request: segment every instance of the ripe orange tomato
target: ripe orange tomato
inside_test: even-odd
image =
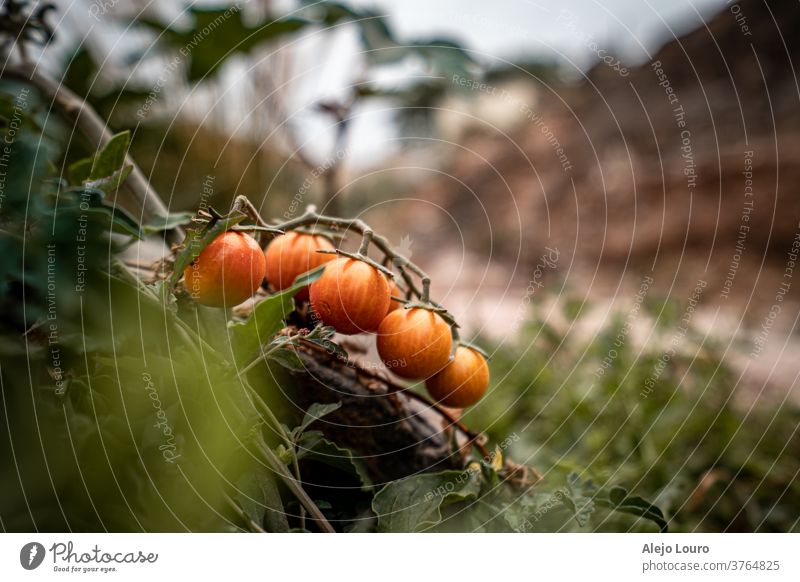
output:
[[[310,285],[310,300],[312,308],[324,325],[332,325],[339,333],[350,334],[375,331],[387,312],[390,301],[390,288],[385,276],[374,267],[363,261],[343,257],[327,264],[322,276]]]
[[[426,381],[426,388],[431,397],[446,407],[461,408],[470,406],[478,402],[486,392],[489,382],[489,367],[484,357],[478,351],[460,345],[456,350],[454,360],[443,369]]]
[[[393,280],[390,283],[390,295],[394,297],[404,297],[404,294],[397,284]],[[400,301],[391,300],[388,312],[391,312],[404,306]]]
[[[210,243],[184,272],[185,284],[192,297],[201,304],[217,307],[231,307],[241,303],[253,295],[264,279],[265,269],[265,260],[263,252],[254,238],[245,233],[231,231],[227,231]]]
[[[447,323],[437,314],[424,308],[396,309],[388,313],[378,328],[377,347],[380,356],[386,366],[399,376],[410,379],[427,378],[442,369],[448,362],[452,346],[451,330]]]
[[[333,250],[334,246],[329,240],[321,236],[295,232],[288,232],[277,237],[270,242],[265,253],[266,263],[266,278],[275,290],[279,291],[290,287],[298,276],[335,259],[335,255],[315,252],[319,250]],[[299,300],[308,300],[308,291],[306,287],[295,296]]]

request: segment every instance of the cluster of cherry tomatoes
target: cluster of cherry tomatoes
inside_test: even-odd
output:
[[[290,287],[298,276],[325,264],[323,274],[295,297],[300,301],[309,300],[314,314],[322,323],[333,327],[341,334],[376,333],[378,353],[387,368],[402,378],[424,380],[431,396],[446,407],[461,408],[475,404],[486,392],[489,382],[489,368],[483,355],[471,347],[458,345],[451,359],[453,344],[450,326],[439,314],[423,305],[406,307],[392,297],[400,297],[400,288],[374,266],[362,260],[318,252],[335,250],[333,244],[323,236],[291,231],[274,238],[263,252],[253,236],[240,232],[228,231],[210,243],[184,273],[186,287],[193,298],[201,304],[220,307],[237,305],[253,295],[265,278],[276,292]]]

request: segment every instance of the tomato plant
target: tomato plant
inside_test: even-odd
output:
[[[454,355],[454,359],[441,370],[426,381],[426,389],[435,400],[445,406],[453,408],[463,408],[474,405],[484,396],[489,384],[489,367],[483,355],[473,348],[462,346],[458,346]]]
[[[298,276],[335,259],[335,255],[316,252],[320,250],[333,251],[334,247],[330,240],[322,236],[291,231],[272,239],[265,252],[266,262],[266,280],[277,291],[289,288]],[[308,288],[303,288],[295,297],[299,300],[308,300]]]
[[[268,224],[245,197],[237,197],[226,215],[210,207],[198,209],[194,217],[169,212],[129,154],[130,133],[112,135],[93,108],[23,58],[22,66],[9,68],[18,82],[35,85],[42,96],[13,91],[12,100],[0,100],[0,128],[9,162],[0,233],[7,284],[0,348],[7,439],[0,439],[0,475],[18,477],[3,481],[0,508],[4,530],[288,531],[404,531],[458,529],[465,531],[524,531],[529,527],[561,529],[568,520],[584,525],[593,506],[645,517],[665,529],[665,519],[655,507],[617,487],[605,493],[574,475],[559,490],[532,468],[511,462],[505,449],[520,438],[509,431],[491,453],[484,438],[439,405],[351,359],[334,334],[379,331],[378,348],[385,365],[405,378],[427,378],[429,391],[450,406],[465,406],[485,392],[489,367],[478,353],[460,346],[448,364],[458,325],[444,307],[430,298],[430,277],[361,220],[319,215],[313,208],[280,224]],[[336,3],[322,3],[314,9],[334,11],[252,29],[267,36],[299,26],[331,24],[344,16],[369,27],[363,38],[387,47],[397,45],[378,15],[350,11]],[[57,146],[59,132],[43,132],[50,113],[61,114],[102,150],[80,159],[72,152],[40,147],[46,134]],[[205,76],[204,65],[222,60],[203,51],[228,51],[238,32],[195,46],[188,69],[195,80]],[[176,243],[148,269],[125,252],[135,241],[161,233],[150,242]],[[439,69],[467,57],[448,41],[410,48]],[[305,231],[316,226],[362,235],[360,250],[353,254]],[[193,309],[194,303],[230,307],[252,296],[267,275],[274,293],[260,293],[250,305],[234,310]],[[292,298],[309,286],[310,301],[323,326]],[[314,400],[292,407],[282,398],[314,391]],[[321,418],[343,414],[329,423],[345,429],[337,441]],[[127,204],[141,212],[139,222],[116,205],[127,197]],[[180,50],[195,33],[171,31]],[[264,253],[254,236],[279,235]],[[226,25],[247,32],[246,23],[230,13]],[[41,24],[35,16],[13,19],[22,27]],[[65,442],[77,443],[70,456],[57,457]],[[28,373],[13,374],[23,353]],[[190,11],[200,23],[214,12]],[[327,109],[346,120],[343,108],[324,104]],[[26,450],[33,441],[39,444],[41,455]],[[86,494],[71,495],[77,481]],[[335,477],[328,483],[317,482],[319,475]],[[188,294],[177,291],[183,276]],[[497,413],[483,425],[496,426]],[[428,412],[444,423],[426,421]],[[17,11],[25,2],[7,4]]]
[[[354,334],[375,331],[389,308],[390,300],[390,288],[385,276],[371,265],[361,260],[349,258],[340,258],[328,264],[321,277],[310,285],[310,299],[312,308],[323,324],[332,326],[339,332],[345,334]]]
[[[378,329],[377,345],[379,353],[386,366],[399,376],[412,379],[427,378],[439,371],[447,364],[452,346],[451,329],[440,315],[424,308],[396,309],[388,313],[381,323]]]
[[[255,239],[246,233],[228,231],[213,240],[184,272],[185,285],[191,296],[201,304],[214,307],[233,306],[238,305],[253,295],[263,281],[266,267],[264,255]]]

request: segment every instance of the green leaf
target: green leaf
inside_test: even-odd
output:
[[[607,500],[598,499],[598,504],[608,507],[615,511],[635,515],[649,520],[655,523],[663,533],[668,531],[668,524],[661,509],[640,497],[628,495],[628,491],[624,487],[614,486],[609,491]]]
[[[365,47],[365,56],[375,65],[382,65],[395,63],[413,55],[415,51],[406,46],[400,44],[395,41],[386,21],[385,17],[366,10],[355,22],[360,29],[362,42]]]
[[[280,348],[270,353],[268,357],[289,370],[299,372],[305,370],[305,365],[295,350],[290,348]]]
[[[8,170],[3,183],[2,215],[5,222],[16,216],[26,216],[25,224],[31,220],[29,213],[32,207],[37,208],[41,203],[40,192],[43,178],[50,161],[52,154],[49,147],[43,147],[34,137],[23,134],[9,144],[4,144],[4,155]],[[0,139],[5,139],[4,134],[0,131]]]
[[[563,499],[564,503],[572,512],[576,520],[581,527],[586,526],[591,516],[595,510],[595,504],[593,498],[596,490],[591,480],[585,482],[580,479],[577,473],[570,473],[567,479],[568,486],[567,493]]]
[[[93,158],[85,158],[73,163],[68,167],[67,176],[70,183],[74,185],[80,185],[86,180],[88,180],[92,170]]]
[[[329,414],[341,408],[342,404],[340,402],[327,404],[315,403],[311,404],[305,413],[303,419],[299,425],[293,429],[291,435],[294,438],[304,432],[311,424]]]
[[[294,308],[293,299],[294,293],[288,290],[262,300],[256,305],[248,319],[243,322],[230,323],[229,328],[237,359],[241,363],[249,360],[259,353],[260,346],[264,344],[283,327],[285,318]]]
[[[517,496],[511,501],[505,504],[503,511],[503,516],[506,521],[513,530],[522,533],[531,533],[537,520],[535,516],[540,504],[540,498],[547,500],[552,498],[552,494],[537,494],[532,491],[525,495]]]
[[[246,321],[228,324],[237,360],[241,363],[248,361],[258,354],[261,346],[265,344],[283,327],[285,318],[294,308],[294,295],[299,291],[321,275],[321,268],[298,278],[294,285],[283,291],[258,302],[253,311]]]
[[[266,528],[268,532],[285,533],[290,530],[279,491],[268,471],[260,470],[245,474],[237,482],[234,497],[247,516],[255,523]]]
[[[432,74],[445,78],[448,84],[455,74],[465,78],[477,75],[477,64],[463,47],[457,43],[446,39],[433,39],[426,41],[420,41],[413,43],[419,55],[426,60]]]
[[[126,234],[138,239],[143,238],[137,222],[125,211],[118,207],[114,208],[104,205],[81,211],[88,215],[94,214],[110,216],[111,220],[111,231],[122,234]]]
[[[341,447],[323,437],[321,432],[315,431],[303,432],[299,440],[297,448],[297,460],[316,461],[358,477],[364,490],[372,486],[371,480],[363,461],[354,457],[352,451]]]
[[[306,19],[291,17],[265,21],[250,27],[245,23],[241,10],[235,7],[217,8],[208,8],[192,6],[189,11],[194,17],[195,22],[193,27],[187,30],[179,30],[145,18],[138,18],[136,22],[158,33],[161,40],[165,41],[180,52],[181,59],[189,58],[189,65],[187,73],[189,81],[199,81],[214,75],[228,58],[238,53],[248,53],[257,45],[300,30],[313,23]]]
[[[179,212],[175,213],[169,213],[165,216],[156,215],[146,224],[142,228],[143,232],[147,235],[173,229],[180,226],[184,226],[190,224],[194,215],[190,212]]]
[[[309,285],[320,277],[325,268],[326,265],[322,265],[312,270],[297,276],[291,288],[299,290]],[[329,327],[325,329],[333,329]]]
[[[372,507],[378,518],[378,532],[419,532],[436,526],[442,522],[442,509],[455,503],[477,500],[480,492],[480,473],[476,471],[445,471],[440,473],[416,475],[389,483],[378,492],[373,500]]]
[[[335,332],[334,327],[318,325],[306,336],[303,339],[308,342],[316,345],[324,349],[333,355],[345,360],[349,358],[347,351],[343,349],[340,345],[330,339],[334,336]]]
[[[117,172],[123,169],[123,165],[125,161],[130,144],[131,138],[129,131],[124,131],[112,137],[108,144],[94,157],[91,171],[89,175],[88,180],[92,181],[113,176]]]
[[[125,163],[131,139],[130,131],[125,131],[113,136],[104,148],[91,157],[83,159],[73,163],[68,167],[67,176],[71,184],[102,191],[107,194],[114,192],[124,181],[132,171],[132,166]]]
[[[125,165],[108,176],[94,180],[88,180],[84,181],[84,185],[88,188],[98,189],[108,194],[115,192],[130,174],[133,168],[133,165]]]
[[[87,187],[78,189],[74,188],[63,191],[64,202],[54,209],[48,209],[42,212],[48,216],[58,217],[67,213],[71,213],[88,217],[97,216],[110,219],[109,229],[114,232],[129,235],[140,240],[143,237],[137,221],[125,210],[118,206],[111,206],[103,203],[104,192],[96,188]]]

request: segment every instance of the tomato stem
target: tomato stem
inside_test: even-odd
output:
[[[430,286],[431,282],[430,278],[426,276],[422,280],[422,292],[420,296],[420,302],[425,303],[430,303]]]
[[[363,255],[365,258],[368,254],[368,250],[374,234],[372,230],[366,227],[363,232],[360,246],[358,252],[359,255]]]
[[[246,196],[238,195],[234,200],[230,212],[232,214],[236,212],[242,212],[254,221],[258,227],[269,228],[269,226],[267,222],[263,220],[258,211],[252,203]],[[267,241],[266,232],[262,231],[259,234],[258,241],[261,247],[264,248]],[[270,229],[271,232],[279,234],[281,233],[275,229]]]

